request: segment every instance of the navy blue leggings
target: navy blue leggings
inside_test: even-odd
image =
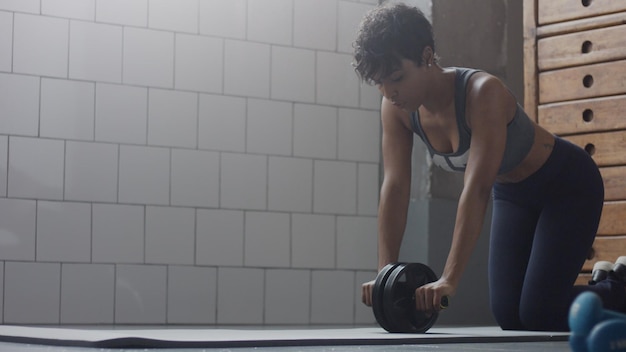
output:
[[[567,319],[569,308],[576,294],[586,290],[598,291],[604,299],[611,300],[611,295],[624,295],[624,288],[619,289],[605,284],[597,286],[573,286],[591,248],[598,226],[603,205],[604,191],[602,179],[596,164],[584,150],[564,140],[557,138],[555,146],[546,164],[531,176],[519,183],[507,184],[496,183],[493,188],[493,211],[490,243],[489,266],[490,306],[496,320],[503,329],[563,331],[568,330]]]

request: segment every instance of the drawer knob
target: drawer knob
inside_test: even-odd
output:
[[[585,145],[584,150],[591,156],[593,156],[595,153],[595,145],[591,143],[589,143]]]
[[[594,115],[593,110],[589,109],[585,109],[582,114],[583,121],[587,122],[588,123],[592,121],[594,117]]]
[[[583,42],[581,49],[582,54],[586,54],[591,52],[593,47],[593,43],[592,42],[587,40]]]
[[[585,75],[583,79],[583,84],[586,88],[590,88],[593,85],[594,81],[593,76],[591,75]]]
[[[583,0],[581,1],[583,6],[586,7],[590,6],[592,2],[592,0]]]

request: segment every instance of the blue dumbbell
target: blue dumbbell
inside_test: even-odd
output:
[[[589,352],[626,351],[626,320],[622,319],[609,319],[598,324],[592,329],[587,339],[587,347]]]
[[[594,326],[603,321],[611,319],[626,320],[626,315],[613,311],[602,309],[602,302],[599,296],[592,292],[587,291],[581,294],[575,299],[570,308],[568,320],[572,335],[570,337],[570,345],[575,352],[587,350],[587,345],[582,343],[589,335]]]

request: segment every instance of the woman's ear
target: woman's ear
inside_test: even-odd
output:
[[[422,63],[427,66],[431,66],[434,62],[434,53],[432,48],[433,47],[427,46],[423,49],[422,58]]]

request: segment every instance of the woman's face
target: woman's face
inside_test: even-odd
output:
[[[419,66],[413,61],[406,59],[401,59],[401,65],[385,77],[374,80],[382,95],[400,109],[410,112],[415,111],[423,104],[427,85],[425,81],[425,65]]]

